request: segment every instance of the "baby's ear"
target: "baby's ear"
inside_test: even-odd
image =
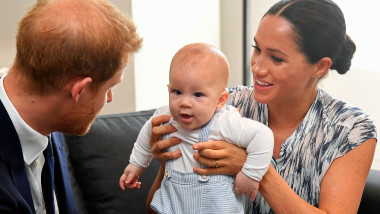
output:
[[[223,105],[225,105],[227,101],[229,96],[229,92],[227,91],[223,91],[220,96],[219,101],[218,99],[217,109],[219,109],[223,107],[225,106]]]

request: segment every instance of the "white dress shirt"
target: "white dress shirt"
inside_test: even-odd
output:
[[[0,98],[14,126],[19,137],[22,149],[24,160],[26,172],[31,190],[34,206],[37,214],[45,213],[45,205],[42,192],[41,181],[41,175],[43,166],[45,159],[43,153],[48,144],[48,138],[36,131],[27,124],[21,117],[9,99],[6,93],[4,86],[4,80],[6,77],[6,73],[0,80]],[[55,207],[57,212],[58,207],[57,205]]]

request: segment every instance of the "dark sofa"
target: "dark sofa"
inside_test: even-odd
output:
[[[149,111],[143,111],[101,116],[97,117],[88,134],[80,137],[76,136],[65,136],[66,149],[68,157],[74,194],[77,205],[80,213],[87,213],[94,214],[99,213],[103,214],[120,213],[136,214],[145,213],[146,198],[150,188],[156,176],[159,165],[154,159],[139,180],[143,183],[140,190],[135,189],[123,191],[119,188],[118,181],[125,167],[128,163],[129,157],[135,140],[138,134],[140,129],[153,113],[154,109]],[[380,171],[376,170],[371,170],[365,188],[361,203],[360,208],[358,213],[380,213]]]

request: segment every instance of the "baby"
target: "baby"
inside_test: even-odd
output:
[[[168,160],[165,165],[165,175],[160,188],[156,191],[151,204],[152,209],[160,213],[244,213],[245,198],[241,194],[249,197],[253,201],[258,189],[259,183],[269,167],[273,152],[273,145],[274,141],[272,132],[268,127],[256,121],[241,117],[237,109],[231,106],[225,105],[229,96],[226,87],[229,76],[229,66],[225,55],[219,50],[211,45],[200,43],[193,43],[183,47],[174,55],[170,67],[168,90],[169,94],[169,105],[158,108],[150,120],[148,120],[140,132],[130,157],[130,162],[120,179],[120,189],[131,188],[139,188],[141,184],[137,180],[149,164],[153,157],[149,143],[152,126],[151,119],[156,116],[163,114],[171,114],[172,118],[170,122],[178,131],[163,137],[176,137],[182,139],[181,143],[170,148],[171,151],[180,150],[182,154],[180,158],[173,160]],[[248,154],[247,159],[241,171],[235,177],[223,175],[198,175],[193,172],[193,168],[200,166],[193,157],[194,152],[192,145],[198,142],[214,141],[223,140],[245,148]],[[215,167],[219,166],[216,159]]]

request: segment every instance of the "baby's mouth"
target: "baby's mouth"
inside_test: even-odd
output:
[[[194,116],[190,116],[192,115],[182,113],[181,115],[180,113],[181,120],[186,123],[190,123],[192,121],[193,117]]]

